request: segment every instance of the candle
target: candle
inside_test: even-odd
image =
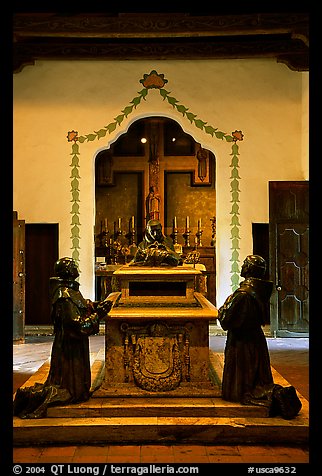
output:
[[[198,230],[201,230],[201,217],[198,221]]]
[[[105,227],[105,231],[109,230],[108,229],[108,222],[107,218],[104,219]]]
[[[134,229],[135,227],[135,218],[133,215],[131,218],[131,228]]]
[[[174,220],[174,227],[176,230],[177,226],[177,218],[175,215]]]
[[[118,221],[118,229],[121,230],[122,224],[122,222],[121,224],[122,220],[119,216]]]
[[[186,227],[188,231],[190,225],[189,220],[189,216],[187,216],[186,219]]]

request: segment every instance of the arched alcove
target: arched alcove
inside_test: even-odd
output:
[[[215,251],[214,226],[216,214],[215,155],[209,150],[205,149],[190,134],[186,133],[178,122],[168,117],[160,116],[151,116],[138,119],[129,126],[126,132],[119,136],[109,147],[98,152],[95,159],[95,255],[110,264],[116,263],[107,248],[115,239],[126,246],[141,241],[146,223],[149,218],[156,218],[162,223],[164,234],[171,237],[179,244],[190,249],[202,245],[203,250],[211,254],[211,271],[214,272]],[[189,228],[189,239],[184,235]],[[216,292],[212,292],[214,301]]]

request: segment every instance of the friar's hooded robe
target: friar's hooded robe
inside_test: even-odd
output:
[[[46,416],[47,406],[85,401],[90,397],[91,377],[89,353],[89,336],[99,332],[99,316],[95,309],[95,303],[85,299],[79,290],[79,283],[71,279],[65,279],[53,276],[50,281],[52,300],[52,321],[54,325],[54,332],[55,336],[52,348],[49,374],[44,384],[38,383],[31,387],[23,387],[18,389],[14,401],[14,414],[24,418],[40,418]]]
[[[258,278],[250,277],[242,281],[238,289],[226,299],[225,303],[219,310],[218,318],[223,329],[228,331],[225,349],[225,356],[222,385],[222,395],[225,400],[244,403],[270,404],[271,397],[274,384],[271,370],[269,354],[266,339],[262,327],[267,321],[267,307],[272,291],[273,282]]]

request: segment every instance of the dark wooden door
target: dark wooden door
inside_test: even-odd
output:
[[[271,331],[274,335],[282,337],[287,336],[307,336],[309,331],[309,203],[309,183],[305,181],[297,182],[276,181],[269,184],[269,203],[270,221],[269,225],[270,255],[270,278],[274,281],[275,287],[271,302]]]
[[[16,211],[13,214],[13,341],[16,343],[24,343],[25,331],[24,332],[25,320],[25,220],[19,220]]]
[[[58,224],[26,224],[26,315],[25,324],[33,326],[47,326],[52,324],[50,316],[51,308],[51,303],[49,291],[49,279],[54,273],[54,265],[58,258]]]

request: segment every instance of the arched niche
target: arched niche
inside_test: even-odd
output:
[[[158,200],[154,217],[160,220],[167,235],[171,235],[175,216],[179,234],[184,234],[187,215],[193,236],[197,231],[199,219],[203,225],[203,242],[209,246],[212,241],[212,220],[216,215],[215,156],[210,150],[204,148],[190,134],[186,133],[178,122],[168,117],[152,116],[136,120],[109,147],[98,152],[95,159],[95,206],[96,210],[95,233],[99,234],[106,225],[109,233],[115,232],[115,222],[122,221],[123,232],[128,232],[131,216],[135,217],[136,239],[140,240],[149,214],[148,196],[152,186]]]

